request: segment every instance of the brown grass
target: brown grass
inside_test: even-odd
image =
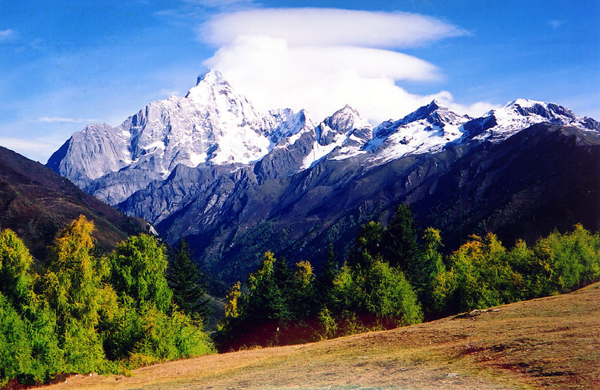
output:
[[[136,370],[133,377],[114,376],[68,377],[66,383],[49,386],[48,389],[250,389],[506,389],[514,388],[587,389],[600,388],[600,284],[594,284],[575,293],[500,306],[498,311],[490,311],[474,317],[450,318],[394,330],[357,335],[305,345],[251,350],[166,363]]]

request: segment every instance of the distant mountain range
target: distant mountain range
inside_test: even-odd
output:
[[[41,164],[30,160],[6,148],[0,147],[0,229],[11,228],[24,241],[34,256],[39,260],[45,260],[47,246],[51,245],[57,233],[82,214],[95,223],[96,228],[94,234],[98,248],[105,251],[111,251],[116,244],[131,235],[144,231],[146,223],[136,218],[127,217],[115,209],[84,192],[72,183]]]
[[[293,261],[303,259],[321,261],[330,242],[342,252],[362,224],[377,218],[385,222],[399,203],[410,203],[421,226],[439,227],[450,250],[470,234],[493,231],[509,242],[519,236],[530,240],[557,227],[561,229],[580,221],[593,230],[600,228],[600,123],[555,104],[519,99],[476,119],[460,115],[434,101],[399,120],[386,121],[375,127],[347,105],[318,124],[303,110],[297,112],[287,109],[259,113],[246,98],[236,93],[218,72],[211,71],[201,77],[185,98],[173,97],[150,104],[115,128],[105,125],[91,125],[71,137],[49,160],[47,165],[91,194],[129,214],[150,221],[170,243],[185,236],[198,257],[202,258],[209,270],[230,283],[245,276],[258,263],[261,253],[269,249]]]

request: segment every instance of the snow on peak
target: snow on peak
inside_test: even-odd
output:
[[[528,99],[523,98],[519,98],[505,105],[505,107],[519,107],[530,108],[535,106],[536,105],[545,105],[545,103],[544,102]]]
[[[485,116],[476,119],[454,113],[435,100],[399,120],[384,122],[375,128],[353,108],[346,105],[317,125],[304,110],[298,112],[288,109],[260,112],[243,96],[237,93],[219,71],[210,70],[198,77],[198,82],[185,97],[174,97],[151,103],[115,128],[105,125],[91,125],[74,135],[49,159],[49,165],[94,195],[112,204],[118,203],[153,182],[164,180],[180,164],[190,167],[205,165],[253,164],[272,152],[282,160],[279,165],[289,165],[288,173],[297,168],[301,170],[310,167],[323,158],[339,160],[365,154],[368,162],[377,164],[399,158],[405,155],[438,152],[450,143],[480,140],[492,142],[502,140],[536,123],[545,122],[570,125],[596,131],[600,131],[600,124],[591,118],[579,118],[566,108],[553,104],[518,98],[501,109],[488,112]]]
[[[351,130],[355,129],[372,128],[372,126],[368,120],[360,116],[357,110],[348,105],[346,105],[324,120],[323,123],[332,129],[339,133],[345,133]]]
[[[474,136],[473,139],[478,140],[487,140],[493,142],[499,142],[504,140],[526,128],[538,123],[548,123],[560,125],[569,125],[588,130],[596,130],[594,126],[594,121],[589,118],[582,118],[578,117],[569,109],[556,104],[526,99],[518,99],[509,103],[502,108],[488,112],[484,117],[475,119],[467,125]]]
[[[405,155],[439,151],[445,146],[460,139],[463,135],[463,125],[471,118],[456,113],[443,106],[438,101],[434,100],[427,105],[421,107],[398,121],[386,121],[373,130],[374,138],[365,147],[373,154],[372,161],[389,161]]]
[[[209,69],[209,70],[202,74],[198,76],[197,81],[197,85],[203,82],[205,83],[214,84],[228,84],[226,80],[224,78],[221,72],[217,71],[218,70]]]

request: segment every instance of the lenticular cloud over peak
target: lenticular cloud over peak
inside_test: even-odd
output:
[[[462,29],[428,16],[397,12],[375,12],[334,9],[298,8],[294,9],[256,9],[217,15],[198,28],[198,39],[219,48],[214,55],[202,63],[208,68],[219,70],[243,94],[248,96],[260,110],[287,107],[297,110],[306,109],[319,120],[347,104],[357,109],[374,124],[393,118],[399,118],[437,97],[452,106],[452,95],[445,91],[426,96],[413,95],[398,85],[404,81],[431,83],[444,79],[443,72],[435,65],[413,56],[398,52],[397,49],[420,46],[444,39],[469,34]]]
[[[263,9],[242,11],[217,15],[199,29],[199,39],[212,45],[221,46],[231,43],[239,36],[246,35],[264,36],[284,39],[292,46],[351,46],[391,48],[413,47],[441,39],[468,34],[464,30],[430,17],[414,14],[398,12],[374,12],[337,9],[296,8],[294,9]]]

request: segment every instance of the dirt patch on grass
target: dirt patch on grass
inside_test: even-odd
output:
[[[542,388],[559,389],[592,388],[600,386],[600,283],[574,293],[512,304],[474,316],[455,317],[393,330],[357,335],[305,345],[244,351],[166,363],[136,370],[133,377],[112,376],[68,377],[67,382],[47,387],[51,389],[215,389],[487,389]]]

